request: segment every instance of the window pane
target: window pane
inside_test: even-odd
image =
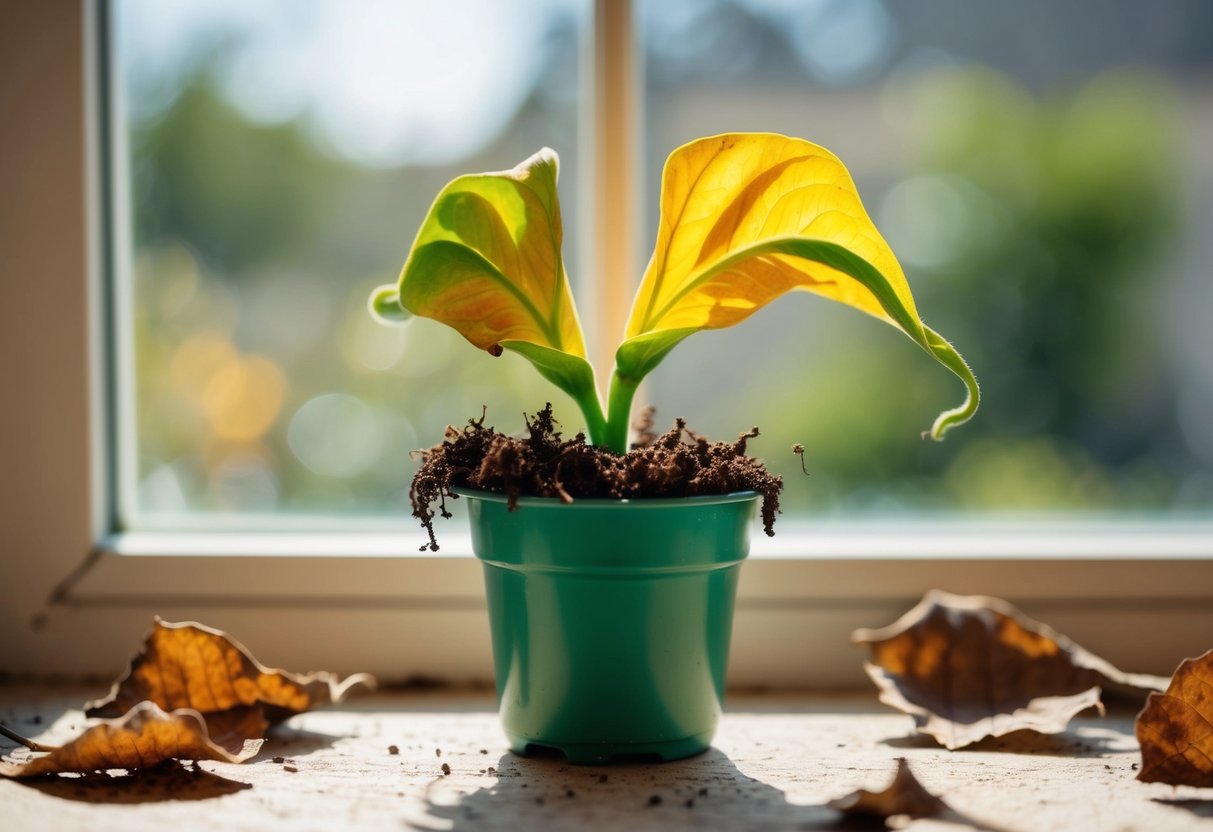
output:
[[[119,333],[133,357],[133,447],[124,448],[125,522],[135,526],[236,514],[298,512],[402,514],[413,468],[408,452],[440,440],[445,426],[489,411],[489,422],[519,427],[522,415],[558,395],[514,355],[493,360],[444,327],[420,319],[401,329],[381,328],[366,313],[370,289],[395,280],[422,217],[440,187],[459,173],[509,168],[547,144],[565,156],[560,185],[565,206],[575,204],[579,47],[584,0],[358,2],[274,0],[118,0],[114,8],[117,227],[131,230],[119,244],[117,283],[132,324]],[[570,274],[577,274],[575,235],[570,224],[564,251]],[[561,402],[561,411],[572,421],[578,410]]]
[[[786,478],[785,511],[898,513],[912,511],[1202,512],[1213,506],[1213,287],[1208,270],[1213,222],[1213,16],[1200,0],[990,4],[948,0],[823,0],[807,4],[780,0],[648,0],[642,3],[646,39],[645,176],[648,246],[655,236],[660,166],[669,150],[698,136],[734,130],[782,132],[823,143],[849,165],[867,207],[903,262],[925,320],[955,343],[983,382],[984,404],[975,421],[941,444],[919,441],[918,432],[963,396],[958,383],[891,328],[806,294],[784,298],[734,330],[696,335],[672,353],[648,387],[662,424],[681,414],[702,432],[720,438],[759,423],[764,436],[750,445]],[[805,477],[789,448],[803,442],[812,477]]]

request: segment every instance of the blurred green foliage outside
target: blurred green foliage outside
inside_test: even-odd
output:
[[[981,65],[891,74],[877,89],[893,128],[874,143],[905,155],[875,189],[844,147],[832,147],[853,168],[866,204],[904,263],[924,319],[955,342],[983,383],[984,405],[977,419],[940,446],[917,438],[939,409],[960,400],[960,388],[895,331],[806,295],[784,299],[732,331],[702,334],[674,352],[642,393],[659,406],[659,427],[679,415],[716,439],[759,424],[764,436],[750,446],[786,478],[785,513],[880,515],[954,511],[1206,512],[1213,503],[1213,455],[1193,450],[1213,443],[1213,429],[1182,406],[1189,379],[1167,350],[1168,312],[1186,296],[1175,285],[1176,264],[1194,244],[1182,122],[1176,89],[1164,76],[1119,70],[1034,94]],[[581,428],[576,407],[515,356],[492,359],[438,324],[416,320],[403,329],[380,328],[365,311],[370,288],[394,279],[424,211],[443,184],[458,173],[506,168],[547,144],[561,152],[567,264],[576,282],[577,154],[576,56],[565,37],[512,121],[477,153],[450,163],[373,166],[352,162],[318,141],[305,116],[259,121],[232,103],[219,80],[220,48],[185,72],[164,107],[128,121],[136,442],[131,524],[209,527],[220,515],[406,514],[411,450],[438,442],[446,426],[489,411],[489,422],[508,432],[522,429],[522,416],[551,399],[569,434]],[[803,476],[791,444],[803,442],[812,477]],[[756,116],[741,129],[776,129]]]
[[[804,378],[800,385],[764,384],[753,390],[774,447],[805,441],[813,467],[829,485],[798,476],[793,465],[784,465],[791,503],[834,504],[855,510],[874,503],[886,510],[1115,511],[1193,510],[1213,503],[1213,478],[1180,440],[1175,408],[1184,379],[1167,373],[1159,343],[1158,296],[1171,290],[1165,275],[1183,226],[1174,98],[1160,79],[1126,72],[1101,76],[1074,92],[1036,99],[993,70],[970,68],[931,72],[901,89],[911,150],[910,174],[891,188],[881,216],[894,247],[905,260],[923,315],[963,350],[984,386],[982,415],[939,448],[908,442],[908,412],[925,425],[934,406],[957,395],[952,384],[894,338],[876,338],[846,320],[844,338],[856,339],[844,358],[824,353],[812,371],[803,370],[796,349],[764,359],[768,379]],[[783,414],[809,414],[806,424]]]

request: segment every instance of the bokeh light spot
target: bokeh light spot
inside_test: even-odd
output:
[[[375,411],[360,399],[344,393],[330,393],[315,397],[300,407],[291,420],[287,435],[289,448],[303,464],[315,473],[326,476],[348,478],[362,473],[374,464],[383,450],[383,426]]]
[[[281,408],[286,388],[285,377],[277,365],[267,359],[256,356],[231,360],[216,370],[207,383],[203,395],[202,406],[216,436],[223,439],[246,441],[255,439],[265,434],[274,423]]]

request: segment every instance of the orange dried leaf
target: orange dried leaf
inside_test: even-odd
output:
[[[143,701],[153,702],[166,710],[189,708],[201,713],[210,724],[217,714],[224,714],[224,730],[244,731],[246,736],[260,736],[265,727],[320,705],[339,702],[354,684],[373,684],[373,678],[361,673],[341,681],[330,672],[299,674],[263,667],[244,647],[223,632],[193,622],[167,623],[157,617],[142,650],[135,656],[127,673],[117,681],[106,698],[87,704],[85,713],[91,717],[115,717]],[[265,720],[258,722],[259,713]]]
[[[230,742],[220,745],[210,735],[202,715],[191,709],[181,709],[167,713],[153,702],[142,702],[118,719],[106,720],[89,728],[73,741],[25,762],[0,761],[0,776],[22,777],[69,772],[81,773],[111,769],[147,769],[169,759],[204,760],[239,763],[255,755],[263,742],[232,737]]]
[[[926,790],[912,773],[906,760],[899,757],[897,771],[890,785],[882,791],[876,792],[860,789],[843,797],[828,801],[827,805],[843,813],[888,819],[897,816],[907,816],[911,818],[938,817],[950,812],[948,805],[940,798]]]
[[[982,596],[958,596],[931,590],[919,604],[888,628],[856,630],[851,641],[871,647],[871,661],[864,666],[880,691],[880,700],[913,716],[918,729],[952,750],[991,737],[1025,729],[1046,733],[1062,732],[1074,715],[1089,707],[1100,707],[1101,686],[1132,690],[1161,690],[1166,680],[1141,674],[1126,674],[1043,624],[1034,621],[1004,600]]]
[[[1152,693],[1136,721],[1136,735],[1142,750],[1142,764],[1136,779],[1140,781],[1213,788],[1213,649],[1197,658],[1185,660],[1178,666],[1164,694]]]

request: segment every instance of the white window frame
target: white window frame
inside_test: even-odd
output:
[[[0,193],[0,365],[7,402],[0,410],[0,450],[5,467],[0,503],[0,675],[112,674],[137,643],[154,613],[172,619],[200,619],[235,633],[267,662],[300,669],[371,670],[390,680],[422,675],[458,681],[490,679],[491,663],[479,565],[470,555],[466,534],[444,532],[442,553],[415,552],[420,534],[378,529],[223,534],[123,533],[115,527],[113,470],[106,439],[109,378],[105,336],[108,229],[104,201],[105,135],[99,28],[104,8],[83,3],[23,4],[0,41],[0,67],[7,77],[29,78],[31,93],[18,113],[23,129],[0,131],[1,183],[23,170],[38,181],[40,200],[25,191]],[[930,588],[1004,596],[1125,669],[1168,674],[1179,660],[1213,646],[1213,522],[809,523],[785,517],[774,540],[758,536],[740,586],[731,671],[733,684],[775,687],[850,687],[864,684],[860,656],[847,645],[851,628],[889,623]],[[615,133],[592,149],[586,182],[595,183],[595,229],[611,228],[617,253],[597,282],[601,303],[619,323],[627,310],[612,289],[637,261],[632,186],[609,172],[630,168],[639,155],[634,100],[633,48],[628,3],[597,0],[594,53],[605,85],[590,99],[617,116]],[[599,356],[611,354],[608,334],[622,328],[608,325],[593,334]]]

